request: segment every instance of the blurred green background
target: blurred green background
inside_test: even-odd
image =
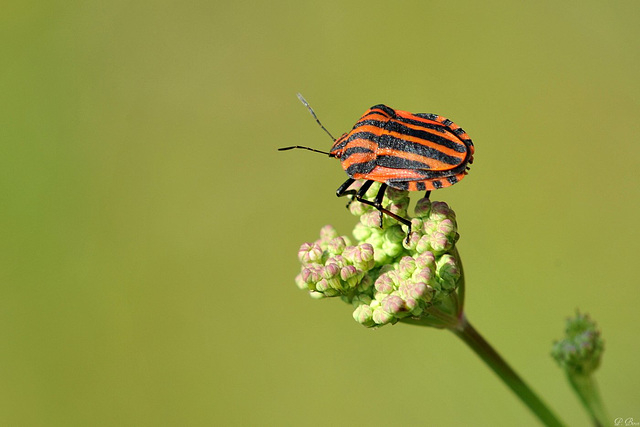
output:
[[[0,18],[0,183],[1,187],[0,424],[17,426],[160,425],[538,425],[532,415],[451,332],[397,325],[369,331],[352,321],[350,308],[337,300],[313,301],[294,285],[299,244],[316,239],[320,227],[328,223],[349,234],[355,221],[333,193],[346,177],[337,161],[305,151],[278,153],[275,148],[299,143],[326,150],[331,144],[294,95],[302,92],[328,128],[337,135],[348,130],[368,107],[381,102],[405,111],[441,113],[463,126],[476,143],[476,161],[463,183],[434,194],[433,199],[446,201],[457,211],[467,280],[467,313],[470,320],[569,425],[588,425],[588,419],[549,354],[551,342],[561,336],[565,319],[578,308],[591,314],[603,330],[607,350],[597,378],[611,417],[639,417],[640,294],[637,280],[640,144],[640,2],[630,1],[451,2],[301,1],[248,2],[172,1],[140,2],[112,1],[4,1]]]

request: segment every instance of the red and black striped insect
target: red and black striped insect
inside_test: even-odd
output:
[[[321,128],[331,137],[334,143],[330,151],[326,152],[302,146],[280,147],[280,151],[299,148],[321,153],[339,159],[349,178],[335,191],[338,197],[349,195],[355,200],[374,207],[380,211],[380,223],[382,227],[382,213],[386,214],[408,227],[407,241],[411,232],[411,222],[389,211],[381,205],[387,187],[411,191],[426,191],[425,197],[429,197],[431,190],[447,187],[459,182],[466,174],[473,160],[474,146],[470,138],[462,128],[446,118],[435,114],[421,113],[412,113],[393,109],[382,104],[371,107],[356,123],[351,131],[335,139],[321,123],[306,100],[298,93],[298,98],[308,109]],[[380,182],[382,185],[373,201],[364,199],[365,194],[374,182]],[[366,180],[359,190],[348,189],[357,180]]]

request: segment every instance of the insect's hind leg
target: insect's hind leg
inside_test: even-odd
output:
[[[431,190],[427,190],[425,194],[424,198],[428,200],[430,199]]]

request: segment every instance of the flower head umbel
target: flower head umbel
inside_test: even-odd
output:
[[[302,266],[296,282],[301,289],[307,289],[314,298],[339,297],[354,306],[353,318],[366,327],[380,326],[401,320],[426,321],[435,326],[442,326],[442,320],[435,314],[443,312],[455,317],[462,311],[462,302],[458,301],[456,291],[461,283],[462,269],[454,246],[459,237],[454,213],[445,202],[432,202],[425,198],[418,200],[413,218],[408,216],[409,199],[408,192],[388,188],[382,205],[394,214],[411,220],[412,233],[405,242],[406,230],[396,220],[379,212],[371,206],[355,201],[350,204],[350,211],[360,219],[353,232],[355,244],[346,236],[342,236],[331,226],[322,227],[319,239],[311,243],[304,243],[299,250],[298,256]],[[374,184],[366,195],[369,199],[374,197],[379,188],[379,184]]]

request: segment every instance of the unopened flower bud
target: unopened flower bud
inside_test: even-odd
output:
[[[394,316],[390,313],[386,311],[380,306],[373,308],[372,319],[377,325],[381,325],[389,323],[393,320]]]
[[[333,226],[329,225],[325,225],[320,231],[320,240],[323,242],[328,242],[337,237],[338,237],[338,234],[336,230]]]
[[[357,306],[353,313],[353,317],[356,321],[364,326],[368,327],[372,327],[376,324],[373,318],[373,312],[372,307],[366,304],[361,305]]]
[[[555,342],[553,346],[552,355],[559,365],[571,375],[589,375],[599,367],[604,348],[604,344],[596,324],[590,318],[587,314],[582,314],[578,312],[575,318],[571,318],[567,319],[565,331],[565,337],[562,341]]]
[[[389,274],[384,274],[379,276],[375,283],[375,288],[378,292],[382,293],[387,294],[391,293],[394,289],[393,282]]]
[[[430,218],[435,219],[443,220],[452,215],[452,212],[447,203],[438,201],[432,203],[431,207]]]
[[[437,265],[437,274],[440,279],[441,284],[443,289],[448,290],[452,290],[456,288],[458,280],[460,277],[460,271],[457,265],[456,260],[452,255],[445,254],[438,260]]]
[[[411,277],[416,268],[415,260],[411,257],[405,255],[400,261],[398,268],[398,272],[401,277],[405,279]]]
[[[431,208],[431,202],[428,198],[423,198],[419,200],[418,201],[415,208],[415,215],[418,217],[426,217],[429,215]]]
[[[340,273],[340,268],[337,264],[333,263],[328,263],[324,266],[322,274],[323,278],[328,279],[332,278],[336,276]]]
[[[435,232],[430,235],[429,244],[434,253],[440,253],[445,252],[450,248],[450,244],[445,234],[439,232]]]
[[[404,307],[404,301],[399,296],[395,295],[390,295],[383,299],[382,303],[382,307],[385,312],[392,314],[396,314],[401,311]]]
[[[315,264],[310,264],[303,268],[301,273],[303,281],[308,284],[314,284],[318,282],[322,277],[323,267],[319,265]]]
[[[322,248],[316,243],[304,243],[300,248],[298,253],[298,257],[302,264],[316,263],[321,262],[322,257],[323,253]]]

